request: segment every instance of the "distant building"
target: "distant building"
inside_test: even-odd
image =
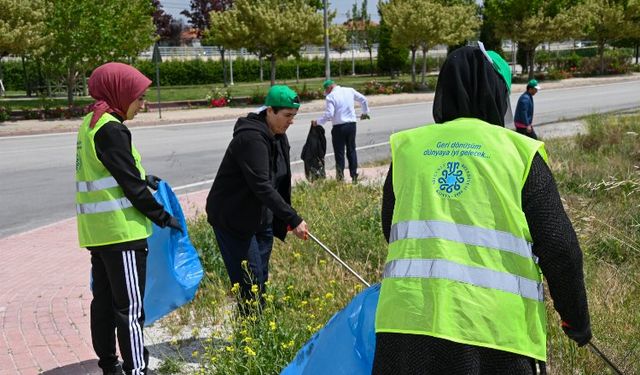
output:
[[[185,28],[180,35],[180,46],[188,46],[199,47],[201,46],[200,31],[196,28]]]

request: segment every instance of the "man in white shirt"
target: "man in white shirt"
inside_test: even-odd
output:
[[[367,100],[364,95],[352,88],[339,86],[333,80],[327,80],[322,84],[325,90],[326,102],[326,109],[322,116],[317,120],[312,120],[312,126],[323,125],[331,120],[333,125],[331,133],[336,165],[336,179],[340,181],[344,179],[345,157],[345,146],[346,148],[346,154],[349,165],[349,171],[353,183],[357,182],[358,175],[357,170],[357,160],[355,138],[356,140],[356,122],[355,101],[359,102],[362,109],[360,120],[369,119],[369,112]]]

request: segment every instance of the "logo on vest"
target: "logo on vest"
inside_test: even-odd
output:
[[[433,184],[436,188],[437,193],[441,196],[446,198],[459,197],[468,187],[471,180],[470,174],[468,168],[462,163],[450,161],[452,162],[447,162],[438,168],[432,180]]]

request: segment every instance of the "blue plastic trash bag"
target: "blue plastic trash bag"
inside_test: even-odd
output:
[[[345,308],[334,315],[324,327],[319,331],[300,349],[291,363],[282,371],[280,375],[316,375],[320,374],[343,375],[370,375],[372,370],[375,347],[375,316],[381,284],[375,284],[358,294]]]
[[[186,221],[177,197],[165,181],[160,181],[158,189],[154,194],[156,200],[162,204],[167,212],[176,218],[184,229],[184,234],[168,227],[163,228],[153,225],[153,233],[148,239],[148,245],[149,251],[147,260],[146,287],[144,298],[145,325],[149,325],[186,303],[193,299],[203,275],[203,269],[196,250],[192,244],[186,231]]]

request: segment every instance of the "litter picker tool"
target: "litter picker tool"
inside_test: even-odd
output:
[[[590,340],[587,344],[591,347],[589,348],[598,355],[615,373],[620,375],[624,375],[606,356],[603,352],[601,352]]]
[[[366,281],[356,272],[350,267],[334,253],[325,245],[320,241],[312,234],[308,233],[311,238],[312,239],[329,254],[352,274],[357,278],[365,285],[368,287],[371,285]]]

